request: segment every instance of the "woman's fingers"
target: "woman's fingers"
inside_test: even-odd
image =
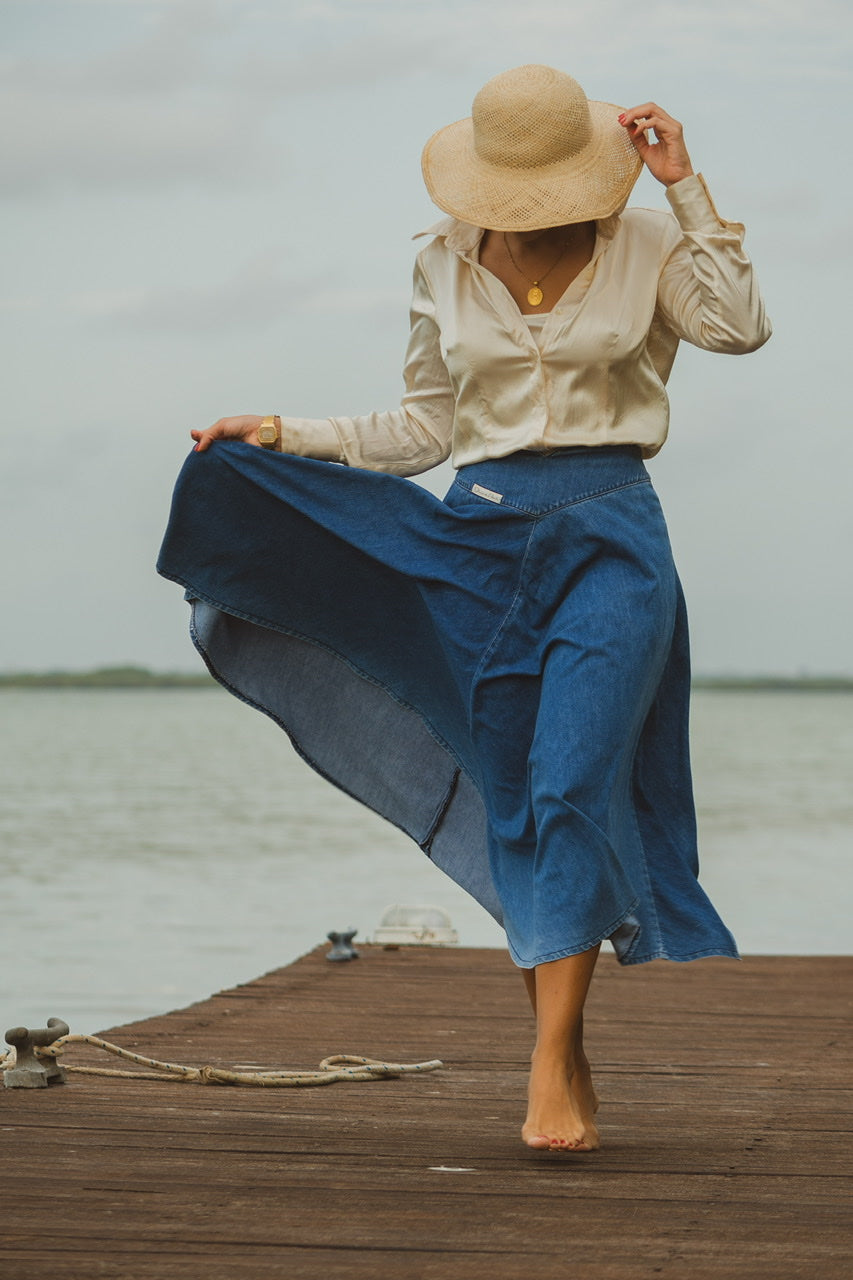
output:
[[[196,441],[195,451],[204,451],[217,439],[236,439],[257,444],[257,430],[262,420],[261,415],[241,415],[220,419],[210,427],[204,430],[194,429],[190,431],[192,439]]]
[[[212,427],[205,430],[191,430],[190,435],[196,442],[195,447],[195,451],[205,451],[214,440],[218,438],[222,438],[222,433],[217,430],[218,423]]]
[[[684,142],[682,124],[653,102],[648,102],[628,109],[619,115],[618,120],[628,132],[641,158],[653,175],[666,185],[670,185],[692,174],[693,170]],[[655,141],[649,140],[648,131],[652,131]]]
[[[676,136],[681,134],[682,130],[681,124],[667,113],[655,103],[650,102],[630,108],[619,116],[619,121],[632,129],[646,130],[653,127],[656,133],[660,136],[662,132]]]

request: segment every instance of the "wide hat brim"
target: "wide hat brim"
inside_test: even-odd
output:
[[[642,161],[625,128],[617,122],[623,108],[611,103],[588,100],[592,131],[588,144],[569,158],[546,165],[531,166],[494,164],[483,160],[475,148],[473,119],[469,117],[444,127],[430,138],[422,153],[422,172],[429,195],[440,209],[467,223],[497,231],[527,231],[610,217],[623,207],[642,169]]]

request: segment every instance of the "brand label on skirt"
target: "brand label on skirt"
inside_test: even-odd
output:
[[[503,495],[493,491],[478,484],[472,484],[471,492],[488,500],[495,503],[501,503]]]

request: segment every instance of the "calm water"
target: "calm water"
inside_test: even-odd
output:
[[[3,907],[0,928],[0,1029],[62,1015],[76,1031],[91,1031],[181,1006],[285,963],[322,941],[329,929],[356,926],[369,937],[390,903],[433,904],[447,909],[465,945],[502,945],[502,935],[488,916],[429,863],[401,834],[316,778],[296,756],[274,724],[217,689],[166,691],[0,690],[0,881]],[[693,736],[704,882],[746,953],[849,953],[853,907],[853,803],[850,763],[853,756],[853,695],[705,692],[694,696]]]

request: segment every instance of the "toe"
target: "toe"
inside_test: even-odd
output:
[[[525,1141],[528,1146],[534,1149],[545,1150],[549,1149],[551,1145],[551,1140],[547,1135],[539,1134],[529,1137],[525,1137]]]

